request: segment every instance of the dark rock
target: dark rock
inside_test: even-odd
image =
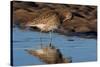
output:
[[[70,34],[72,35],[74,33],[81,33],[88,34],[85,32],[97,32],[97,7],[95,6],[80,5],[64,4],[59,4],[55,3],[57,4],[52,3],[54,4],[48,3],[40,3],[28,2],[24,2],[17,1],[13,2],[13,21],[14,25],[20,25],[18,26],[22,27],[27,23],[30,21],[32,21],[32,20],[36,15],[40,15],[41,13],[41,12],[45,11],[43,12],[51,10],[58,14],[59,18],[60,16],[60,21],[61,23],[60,28],[58,28],[56,32],[57,32],[67,35],[65,34]],[[72,17],[71,15],[70,19],[64,21],[64,18],[65,20],[68,12],[69,14],[72,13]]]

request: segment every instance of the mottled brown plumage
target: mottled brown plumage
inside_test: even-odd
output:
[[[56,29],[57,29],[60,24],[60,20],[58,15],[53,11],[49,10],[45,11],[47,10],[42,10],[44,11],[41,11],[39,15],[33,18],[33,20],[29,21],[27,21],[29,22],[25,25],[31,27],[36,27],[40,29],[42,31],[47,31],[45,32],[50,31]]]

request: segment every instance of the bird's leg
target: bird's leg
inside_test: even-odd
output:
[[[52,44],[52,32],[54,31],[50,31],[49,33],[50,37],[50,41],[49,45],[51,48]]]
[[[40,31],[40,44],[41,50],[43,48],[42,39],[42,33],[41,35],[42,31]]]

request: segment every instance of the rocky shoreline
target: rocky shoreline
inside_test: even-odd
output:
[[[15,1],[13,2],[12,0],[11,5],[12,3],[11,9],[12,7],[12,15],[13,13],[12,18],[13,18],[12,20],[12,24],[21,28],[25,28],[25,26],[24,26],[27,22],[32,20],[33,18],[34,17],[38,15],[40,13],[42,12],[40,11],[52,10],[56,12],[60,18],[59,18],[61,22],[60,26],[55,32],[66,35],[71,36],[78,36],[88,38],[97,38],[97,6],[93,6],[81,5],[75,5],[67,4],[69,5],[63,4],[55,4],[45,3],[41,3],[27,2]],[[68,14],[69,14],[68,18],[67,16],[66,18],[66,12],[68,16]],[[37,30],[36,27],[35,29]],[[67,19],[69,20],[66,20]]]

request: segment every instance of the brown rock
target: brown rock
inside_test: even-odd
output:
[[[41,12],[49,11],[53,11],[58,14],[58,15],[60,18],[60,20],[62,24],[60,29],[59,30],[59,31],[67,33],[65,32],[92,32],[90,31],[95,32],[97,32],[97,8],[96,6],[92,6],[78,5],[73,5],[67,4],[69,5],[58,4],[42,3],[35,3],[19,2],[14,2],[13,7],[14,8],[13,13],[14,11],[13,16],[13,20],[16,21],[18,21],[13,23],[17,23],[23,26],[25,24],[30,21],[32,21],[35,16],[37,15],[41,15],[43,13]]]
[[[90,22],[87,20],[86,19],[74,16],[72,20],[68,21],[67,21],[62,24],[65,30],[67,30],[77,32],[89,32],[94,31],[93,28],[96,29],[96,23],[94,22]],[[95,26],[93,26],[94,23]]]
[[[90,32],[92,30],[87,27],[85,26],[80,26],[76,28],[75,27],[75,32]]]
[[[36,15],[39,13],[36,13],[36,12],[28,12],[27,10],[24,10],[24,9],[18,9],[18,10],[14,11],[14,13],[13,13],[13,22],[16,22],[18,24],[22,26],[24,26],[26,23],[28,23],[28,21],[30,21],[33,20],[34,17],[36,17]],[[16,22],[17,21],[17,22]]]

